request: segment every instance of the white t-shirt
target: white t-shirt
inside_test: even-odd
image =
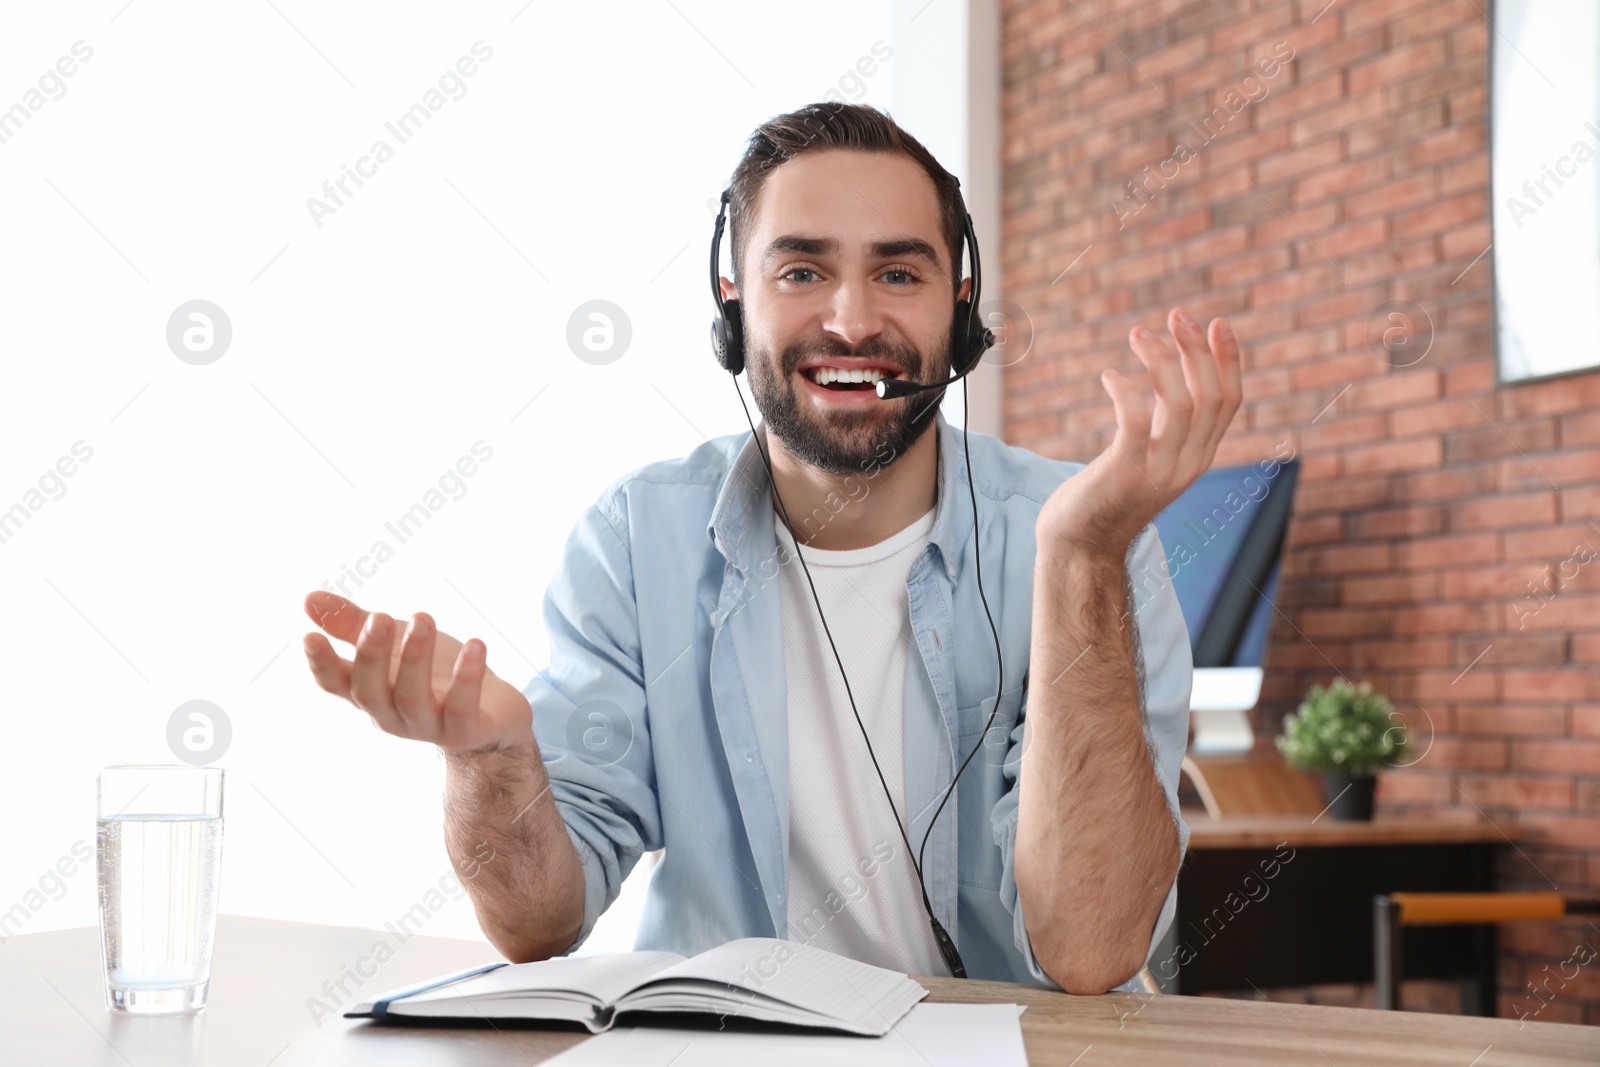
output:
[[[907,974],[947,975],[929,924],[914,870],[857,723],[800,560],[793,557],[795,542],[775,510],[776,532],[789,556],[782,569],[781,590],[790,754],[790,822],[788,898],[789,939]],[[932,508],[916,522],[878,544],[855,550],[827,551],[800,546],[877,761],[904,826],[904,678],[911,637],[906,585],[909,570],[933,526]]]

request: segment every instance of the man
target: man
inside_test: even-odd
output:
[[[305,609],[329,635],[355,644],[354,662],[341,659],[320,633],[304,643],[317,683],[367,711],[384,731],[440,745],[447,763],[446,838],[488,938],[512,961],[546,958],[578,947],[642,853],[659,849],[637,947],[693,953],[738,936],[783,936],[910,973],[947,974],[922,901],[957,945],[970,977],[1017,980],[1093,994],[1133,982],[1175,910],[1175,874],[1188,838],[1174,799],[1192,676],[1189,641],[1151,519],[1207,468],[1241,398],[1238,348],[1223,319],[1203,329],[1176,308],[1167,319],[1176,349],[1142,327],[1128,341],[1152,378],[1154,397],[1114,369],[1101,373],[1118,421],[1110,446],[1089,465],[1050,460],[972,433],[969,478],[958,435],[935,408],[944,390],[885,400],[840,378],[887,376],[936,383],[949,377],[953,303],[966,297],[957,184],[923,147],[877,110],[854,105],[813,105],[758,128],[729,186],[735,279],[717,283],[742,305],[748,367],[772,479],[752,434],[733,434],[617,479],[579,519],[544,602],[551,660],[521,692],[486,669],[483,642],[457,643],[417,612],[402,639],[395,621],[328,592],[311,593]],[[1130,574],[1161,576],[1147,602],[1130,603]],[[951,798],[941,805],[953,775],[972,754]]]

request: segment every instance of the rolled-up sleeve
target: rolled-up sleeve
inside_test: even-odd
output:
[[[1181,861],[1186,853],[1190,830],[1178,811],[1177,780],[1187,745],[1193,666],[1190,637],[1172,582],[1161,540],[1152,523],[1131,542],[1126,566],[1129,582],[1129,619],[1134,628],[1135,667],[1139,682],[1144,734],[1178,837]],[[1002,853],[1001,899],[1012,915],[1015,944],[1033,978],[1041,984],[1060,988],[1041,968],[1033,953],[1015,880],[1015,848],[1019,803],[1021,758],[1027,696],[1024,690],[1022,709],[1009,738],[1009,748],[1004,766],[1007,789],[992,811],[993,836]],[[1174,879],[1153,927],[1145,956],[1146,964],[1175,917],[1177,885]],[[1137,974],[1116,988],[1127,991],[1139,988]]]
[[[543,598],[543,616],[549,639],[549,660],[523,690],[533,710],[533,728],[558,809],[583,866],[585,883],[583,923],[576,941],[564,951],[572,952],[588,937],[601,913],[617,898],[622,883],[643,852],[661,848],[661,820],[655,788],[631,558],[625,527],[609,494],[584,511],[567,538],[560,567]]]

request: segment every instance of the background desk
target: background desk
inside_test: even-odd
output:
[[[400,1028],[329,1016],[315,1023],[306,1002],[369,953],[377,939],[396,940],[385,932],[226,916],[219,918],[210,1005],[198,1015],[155,1018],[112,1016],[104,1009],[97,932],[91,927],[17,937],[0,947],[0,1063],[8,1067],[186,1067],[303,1067],[321,1065],[526,1067],[584,1040],[584,1031]],[[1093,1045],[1081,1067],[1129,1064],[1197,1064],[1239,1067],[1255,1064],[1465,1067],[1492,1044],[1480,1067],[1506,1063],[1572,1065],[1600,1063],[1600,1028],[1516,1021],[1126,993],[1083,998],[1010,984],[921,978],[936,1001],[1024,1002],[1022,1026],[1031,1063],[1065,1065]],[[487,943],[413,936],[347,1000],[498,958]]]
[[[1494,888],[1495,851],[1512,840],[1490,823],[1407,819],[1354,823],[1322,818],[1247,817],[1218,820],[1186,810],[1192,830],[1188,856],[1180,872],[1177,920],[1150,965],[1164,991],[1185,994],[1373,981],[1372,900],[1375,894],[1396,891],[1486,891]],[[1496,1004],[1495,931],[1494,927],[1409,927],[1405,932],[1406,978],[1454,978],[1468,981],[1466,1009],[1493,1017]],[[1280,859],[1276,877],[1265,881],[1261,863]]]

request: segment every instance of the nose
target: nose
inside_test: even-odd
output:
[[[853,349],[880,335],[883,330],[883,319],[869,278],[847,278],[840,282],[831,295],[828,311],[822,325],[828,334]]]

